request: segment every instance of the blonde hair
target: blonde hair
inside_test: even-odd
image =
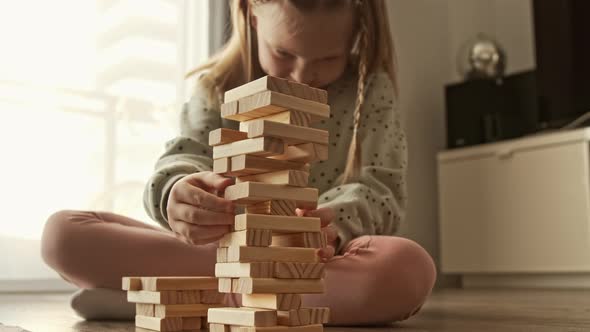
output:
[[[358,130],[360,126],[361,112],[365,97],[367,80],[370,75],[378,70],[384,70],[393,82],[394,91],[396,95],[398,90],[396,75],[395,56],[394,47],[389,28],[386,6],[384,0],[282,0],[288,1],[298,9],[304,11],[308,11],[321,6],[330,7],[353,3],[357,17],[356,37],[351,53],[351,59],[358,69],[357,99],[355,104],[353,133],[346,164],[341,180],[342,184],[352,182],[359,176],[361,165],[361,149],[358,137]],[[230,0],[231,18],[233,30],[232,35],[222,49],[205,63],[187,74],[187,78],[197,73],[203,73],[199,82],[210,91],[210,98],[219,98],[223,92],[251,81],[264,75],[258,62],[252,59],[258,59],[256,45],[253,41],[254,36],[250,23],[251,7],[275,0]]]

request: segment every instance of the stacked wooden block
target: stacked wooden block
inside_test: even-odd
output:
[[[159,331],[197,331],[207,326],[207,309],[221,307],[224,295],[218,292],[218,280],[214,277],[124,277],[122,289],[127,290],[128,301],[136,304],[136,315],[135,320],[137,328]]]
[[[245,206],[245,213],[236,216],[233,230],[219,241],[215,274],[219,279],[219,292],[242,294],[242,308],[213,308],[208,311],[209,328],[214,332],[297,331],[321,332],[329,316],[329,308],[302,308],[301,293],[323,293],[324,263],[320,262],[316,253],[317,249],[326,246],[326,239],[321,230],[320,218],[298,217],[295,212],[296,208],[317,209],[318,189],[307,187],[310,167],[310,163],[328,159],[328,131],[310,128],[311,123],[330,117],[326,91],[281,79],[267,76],[227,92],[222,107],[222,117],[240,122],[239,131],[223,128],[210,132],[209,143],[213,147],[214,171],[222,175],[236,177],[236,184],[225,188],[225,198]]]

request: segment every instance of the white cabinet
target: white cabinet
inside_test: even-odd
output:
[[[448,273],[468,274],[577,273],[590,273],[590,201],[589,152],[590,128],[572,131],[540,135],[503,142],[442,152],[438,156],[440,234],[442,271]]]

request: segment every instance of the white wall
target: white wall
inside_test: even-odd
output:
[[[534,68],[534,51],[530,0],[386,0],[398,55],[401,107],[409,142],[409,167],[408,182],[410,199],[407,219],[401,234],[418,242],[438,261],[439,254],[438,235],[438,214],[436,164],[436,153],[446,147],[444,92],[444,84],[460,80],[456,67],[456,53],[463,42],[480,31],[493,36],[504,46],[508,56],[508,73]],[[442,285],[448,285],[453,279],[440,278]]]

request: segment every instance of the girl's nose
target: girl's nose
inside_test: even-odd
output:
[[[291,74],[291,78],[295,81],[301,83],[311,85],[315,79],[317,75],[317,74],[314,69],[308,65],[300,65],[293,70]]]

